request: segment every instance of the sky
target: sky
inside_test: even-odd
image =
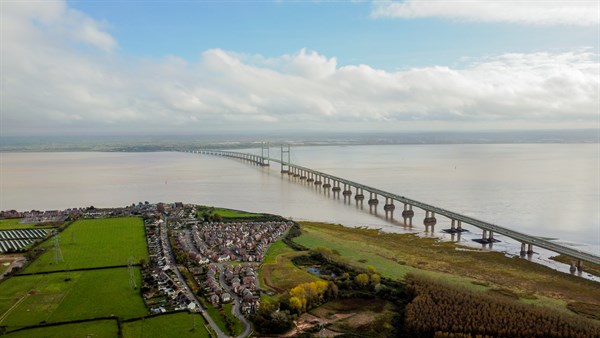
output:
[[[318,1],[65,1],[1,0],[1,65],[0,130],[3,135],[74,135],[183,134],[302,131],[342,132],[463,131],[600,128],[600,5],[598,1],[494,1],[490,0]]]

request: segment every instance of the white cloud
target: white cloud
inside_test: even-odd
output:
[[[585,26],[598,25],[600,21],[598,9],[600,5],[597,1],[577,0],[558,1],[534,0],[520,1],[504,0],[407,0],[402,2],[386,1],[382,2],[375,2],[371,13],[373,17],[415,18],[432,17],[439,17],[459,20],[481,22],[502,22],[535,25],[566,25]]]
[[[159,130],[168,132],[209,130],[294,128],[303,129],[319,126],[332,129],[345,127],[403,129],[441,125],[446,129],[462,128],[467,125],[490,130],[499,126],[544,128],[550,126],[573,127],[596,126],[599,105],[598,89],[600,85],[598,56],[585,50],[562,53],[507,54],[475,60],[463,68],[432,66],[393,72],[377,69],[367,65],[338,66],[336,58],[304,50],[274,58],[233,53],[219,49],[206,50],[198,62],[189,62],[173,56],[158,60],[128,59],[107,51],[115,50],[117,43],[98,23],[55,2],[50,2],[46,12],[36,7],[21,7],[21,3],[4,3],[2,38],[3,75],[2,130],[5,134],[29,132],[67,132],[75,130],[120,131],[138,132]],[[80,48],[82,42],[94,47],[96,52]],[[88,29],[93,33],[79,33]]]

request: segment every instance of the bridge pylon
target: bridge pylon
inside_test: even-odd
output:
[[[260,165],[263,166],[270,166],[270,146],[269,142],[261,142],[261,161]],[[266,158],[265,156],[266,154]]]
[[[281,173],[289,173],[290,169],[289,162],[290,164],[290,145],[288,144],[281,144],[281,162],[280,160],[281,166]],[[286,162],[286,158],[287,156],[287,160]]]

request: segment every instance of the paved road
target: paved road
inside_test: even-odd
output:
[[[197,298],[195,294],[193,293],[178,269],[168,237],[167,228],[167,220],[161,225],[160,230],[161,237],[163,244],[163,249],[165,252],[167,260],[167,264],[174,268],[173,270],[181,282],[186,294],[188,298],[194,300],[199,310],[199,313],[206,319],[208,323],[215,332],[219,338],[228,338],[229,336],[222,332],[218,326],[202,306],[200,302]]]
[[[248,320],[243,316],[240,310],[240,299],[226,283],[224,277],[224,264],[218,264],[219,269],[220,273],[220,283],[227,291],[231,295],[234,300],[234,304],[232,310],[233,315],[240,320],[244,326],[244,331],[239,335],[235,338],[239,338],[248,337],[252,332],[252,327]]]

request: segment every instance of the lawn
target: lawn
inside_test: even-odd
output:
[[[474,290],[486,290],[492,287],[499,287],[510,290],[530,303],[551,304],[562,306],[567,301],[574,301],[600,303],[600,290],[598,283],[559,272],[523,259],[507,257],[499,252],[482,252],[475,250],[456,250],[457,244],[446,242],[440,242],[432,238],[422,238],[409,234],[386,234],[376,230],[347,228],[337,225],[308,222],[302,222],[302,235],[293,240],[307,247],[326,246],[337,251],[356,266],[364,268],[370,265],[376,268],[383,276],[400,280],[408,273],[426,274],[431,277],[446,280]],[[487,281],[483,285],[476,281]]]
[[[7,334],[5,337],[10,338],[52,338],[75,337],[113,338],[118,336],[118,326],[116,320],[100,320],[87,322],[61,325],[30,329]]]
[[[74,223],[64,230],[59,236],[60,248],[63,260],[58,262],[55,259],[54,240],[50,239],[43,244],[47,251],[25,269],[25,273],[48,271],[55,271],[106,266],[127,265],[130,256],[136,264],[142,259],[148,260],[148,254],[144,231],[143,221],[139,218],[111,218],[107,219],[101,219],[81,220]]]
[[[88,319],[107,316],[117,316],[123,318],[132,318],[146,315],[147,311],[139,292],[130,288],[129,283],[129,272],[127,268],[116,268],[86,271],[79,271],[12,277],[0,283],[0,326],[7,326],[14,329],[18,327],[36,325],[42,322],[60,322],[81,319]],[[139,268],[134,268],[134,275],[137,285],[140,285],[141,278]]]
[[[273,243],[265,255],[265,259],[259,270],[259,281],[263,287],[268,287],[278,293],[282,293],[286,292],[299,284],[307,282],[311,282],[319,279],[318,277],[308,272],[297,267],[292,263],[291,259],[296,256],[306,254],[306,252],[295,251],[280,240]]]
[[[124,338],[135,338],[142,337],[146,338],[177,337],[210,337],[208,330],[206,329],[204,320],[200,314],[190,314],[186,312],[171,314],[165,314],[131,322],[124,323],[122,327]],[[195,325],[195,330],[193,329]]]

